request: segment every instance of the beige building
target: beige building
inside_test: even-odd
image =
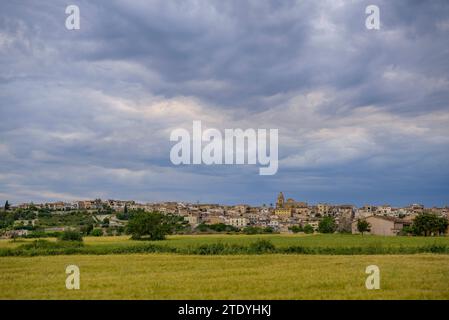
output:
[[[318,213],[322,216],[327,215],[331,212],[332,206],[328,204],[319,203],[318,205],[317,203],[316,209],[317,213]]]
[[[186,220],[190,225],[195,226],[199,224],[199,220],[198,216],[192,215],[186,215],[188,216],[184,216],[184,220]]]
[[[204,215],[202,219],[206,224],[215,224],[224,223],[225,221],[223,217],[222,216],[214,215]]]
[[[248,225],[248,219],[241,217],[237,218],[230,218],[229,221],[229,225],[231,225],[239,228],[244,227]]]
[[[248,205],[241,204],[239,205],[234,206],[234,210],[240,213],[240,214],[244,214],[248,212],[249,212],[250,208]]]
[[[377,214],[386,215],[391,215],[393,208],[389,205],[381,205],[383,206],[378,206],[376,212]]]
[[[370,224],[370,232],[366,232],[369,234],[387,236],[394,236],[398,234],[402,229],[405,225],[410,225],[410,222],[403,220],[391,217],[379,216],[371,216],[364,219]],[[351,225],[353,234],[358,234],[357,225],[358,220],[354,220]]]

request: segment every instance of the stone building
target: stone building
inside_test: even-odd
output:
[[[370,224],[370,232],[366,232],[369,234],[387,236],[393,236],[397,235],[402,230],[404,226],[410,225],[410,222],[400,219],[392,217],[378,216],[371,216],[364,219]],[[358,220],[354,220],[352,223],[352,234],[358,234],[357,224]]]

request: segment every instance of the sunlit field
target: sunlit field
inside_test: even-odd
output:
[[[375,247],[412,248],[427,245],[449,246],[449,237],[388,237],[352,235],[283,235],[187,235],[169,236],[166,240],[153,242],[129,240],[129,236],[113,237],[84,237],[84,249],[98,249],[99,255],[93,250],[91,254],[51,255],[39,253],[34,257],[0,257],[0,299],[449,299],[449,254],[389,254],[356,255],[260,254],[246,254],[214,255],[151,253],[142,254],[137,251],[132,254],[119,250],[123,254],[107,254],[115,249],[128,249],[147,245],[152,243],[182,250],[221,243],[246,246],[261,239],[268,240],[278,248],[286,248],[291,246],[335,248],[356,247],[366,248]],[[81,290],[67,290],[65,286],[65,267],[72,264],[79,266],[81,271]],[[367,290],[365,286],[365,267],[373,264],[379,266],[381,274],[381,290]],[[28,243],[33,243],[34,239],[7,240],[0,240],[0,250],[15,250]],[[56,242],[53,237],[45,240]]]
[[[112,255],[90,256],[86,255],[23,257],[6,257],[0,259],[0,299],[6,299],[449,299],[449,255],[420,255],[329,256],[315,255],[252,255],[206,256],[163,254]],[[65,285],[65,267],[71,264],[79,265],[81,275],[81,290],[66,290]],[[367,290],[365,286],[365,267],[372,264],[379,265],[381,276],[381,288],[377,290]]]
[[[166,240],[160,241],[142,241],[130,240],[130,236],[106,237],[85,237],[84,242],[86,246],[91,246],[100,247],[104,246],[111,247],[121,247],[141,245],[145,243],[153,243],[159,245],[165,245],[176,248],[180,248],[205,244],[219,243],[238,244],[246,245],[259,239],[265,239],[269,240],[279,248],[295,245],[307,247],[361,247],[374,246],[397,247],[414,247],[437,244],[440,245],[449,245],[449,237],[390,237],[366,235],[345,235],[337,234],[329,235],[323,234],[307,235],[303,234],[239,235],[215,234],[213,235],[180,235],[168,236]],[[4,239],[0,240],[0,248],[15,248],[25,243],[34,241],[36,239],[21,239],[15,241]],[[57,241],[53,238],[48,238],[49,241]]]

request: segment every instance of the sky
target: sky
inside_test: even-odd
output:
[[[343,1],[339,0],[301,1],[143,1],[19,0],[0,2],[0,203],[7,200],[11,203],[90,199],[131,199],[144,202],[169,201],[257,205],[274,203],[279,190],[288,198],[311,203],[404,206],[413,203],[421,203],[427,206],[449,206],[449,1]],[[170,160],[170,133],[178,127],[191,131],[193,120],[201,120],[204,127],[222,130],[229,128],[279,129],[279,170],[274,176],[260,176],[258,165],[173,165]],[[73,3],[80,8],[80,30],[67,30],[65,8]],[[372,4],[380,7],[380,30],[367,30],[365,8]]]

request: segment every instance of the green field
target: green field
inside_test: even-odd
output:
[[[122,254],[86,254],[0,257],[0,299],[449,299],[449,254],[406,254],[372,255],[271,254],[189,255],[173,253],[126,254],[124,250]],[[342,235],[199,235],[195,236],[170,236],[167,240],[155,242],[159,245],[180,249],[223,243],[234,245],[249,245],[260,239],[270,240],[278,249],[291,246],[340,248],[351,247],[413,248],[429,245],[448,246],[449,238],[387,237]],[[103,250],[107,248],[130,248],[148,245],[148,241],[133,241],[126,237],[85,237],[84,248]],[[65,267],[71,264],[79,265],[81,272],[81,290],[67,290],[65,286]],[[381,274],[381,290],[367,290],[365,286],[365,267],[373,264],[379,266]],[[0,250],[15,250],[20,246],[35,240],[28,239],[18,241],[0,240]]]
[[[9,257],[0,259],[0,299],[7,299],[449,299],[449,256],[443,255],[371,256],[317,256],[303,255],[195,256],[156,254],[139,255],[70,256],[32,257]],[[79,265],[81,275],[81,290],[66,290],[65,285],[65,267],[71,264]],[[378,265],[381,273],[381,290],[366,290],[365,285],[365,267],[372,264]]]
[[[390,237],[366,235],[364,236],[359,235],[325,234],[306,235],[302,234],[240,235],[213,234],[215,235],[176,235],[167,237],[167,239],[162,241],[144,241],[130,240],[130,236],[108,237],[84,237],[84,243],[86,248],[99,249],[106,248],[110,249],[119,248],[127,248],[143,246],[150,244],[177,249],[193,248],[202,245],[220,244],[239,245],[246,246],[260,239],[265,239],[270,241],[278,248],[285,248],[291,246],[300,246],[306,248],[383,248],[403,249],[414,248],[435,245],[449,247],[449,237]],[[36,240],[32,239],[23,239],[15,241],[2,239],[0,242],[0,250],[5,249],[13,249]],[[56,241],[56,239],[49,238],[48,241]]]

